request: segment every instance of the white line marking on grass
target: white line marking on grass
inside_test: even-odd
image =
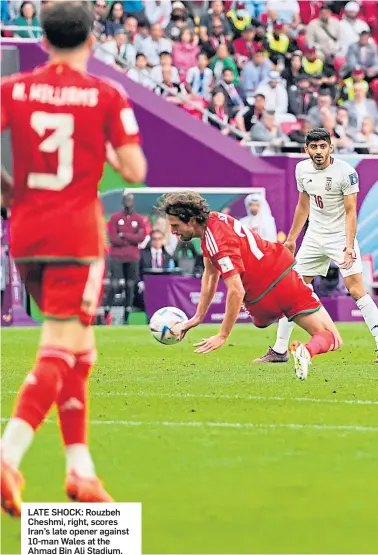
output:
[[[262,396],[264,395],[231,395],[223,394],[219,395],[215,394],[179,393],[158,393],[138,392],[134,393],[130,392],[90,392],[91,397],[123,396],[128,397],[177,398],[206,399],[241,400],[251,400],[274,401],[285,401],[318,403],[337,404],[362,405],[378,405],[378,400],[341,399],[316,398],[298,397]],[[17,395],[18,391],[6,391],[2,394],[11,395]]]
[[[137,427],[141,426],[156,427],[181,427],[204,428],[255,429],[279,429],[306,430],[339,431],[362,432],[378,432],[378,427],[370,426],[339,425],[317,424],[272,423],[272,424],[265,423],[233,422],[219,422],[183,421],[179,422],[171,421],[149,421],[115,420],[90,420],[90,425],[105,425],[118,426]],[[8,422],[9,418],[1,418],[1,422]],[[45,423],[54,423],[54,420],[46,420]]]
[[[167,398],[190,398],[207,399],[242,400],[252,400],[275,401],[313,402],[316,403],[332,403],[364,405],[378,405],[378,401],[372,400],[344,399],[336,399],[297,397],[264,396],[262,395],[231,395],[223,394],[219,395],[215,394],[178,393],[154,393],[140,392],[136,393],[120,392],[95,392],[90,394],[93,396],[127,396]]]

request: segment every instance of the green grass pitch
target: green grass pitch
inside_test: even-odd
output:
[[[141,501],[143,505],[143,552],[152,554],[301,553],[378,553],[377,511],[378,491],[378,368],[374,363],[374,342],[364,324],[339,325],[345,342],[341,351],[318,357],[312,365],[308,382],[299,382],[294,377],[293,364],[251,366],[250,360],[263,353],[275,337],[275,326],[263,331],[247,325],[236,326],[227,346],[209,355],[195,355],[191,343],[215,332],[214,326],[195,329],[182,344],[169,347],[160,345],[150,336],[146,327],[100,328],[96,330],[99,358],[91,379],[91,447],[99,474],[117,501]],[[25,501],[64,501],[64,458],[56,423],[45,423],[21,467],[26,478]],[[2,426],[10,413],[16,391],[34,360],[39,330],[9,329],[2,333]],[[20,553],[20,523],[3,515],[1,553]],[[297,328],[292,338],[305,338]]]

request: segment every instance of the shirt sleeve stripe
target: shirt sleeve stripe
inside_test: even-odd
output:
[[[213,255],[215,254],[213,246],[210,241],[209,236],[206,230],[205,233],[205,240],[206,246],[208,251],[211,256],[215,256]]]
[[[207,228],[206,233],[207,231],[208,235],[210,241],[212,245],[214,250],[214,254],[215,254],[220,251],[219,250],[218,246],[215,240],[214,236],[209,228]]]

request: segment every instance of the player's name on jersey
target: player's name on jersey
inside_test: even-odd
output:
[[[56,106],[74,106],[93,107],[97,106],[99,97],[99,90],[96,88],[82,88],[74,86],[60,87],[56,87],[51,85],[40,83],[31,85],[28,91],[25,83],[17,83],[13,86],[12,95],[13,100],[24,102],[27,101],[34,101],[44,104],[48,104]]]

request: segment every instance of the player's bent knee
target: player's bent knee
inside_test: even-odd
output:
[[[127,280],[126,282],[126,286],[129,288],[134,288],[135,284],[135,281],[133,280]]]

